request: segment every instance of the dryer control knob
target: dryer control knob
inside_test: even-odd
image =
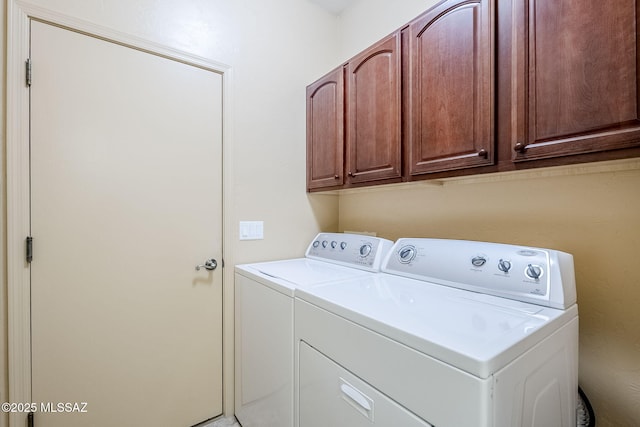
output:
[[[343,242],[340,243],[340,247],[342,250],[346,249],[347,245],[347,243],[343,241]]]
[[[471,261],[472,265],[476,267],[480,267],[484,265],[486,263],[487,259],[483,256],[475,256]]]
[[[337,246],[338,245],[336,241],[332,241],[331,244],[331,248],[335,249]]]
[[[372,249],[372,248],[371,244],[367,243],[361,246],[359,252],[361,257],[366,257],[371,253]]]
[[[413,261],[417,254],[417,252],[415,246],[411,245],[406,245],[408,246],[404,246],[398,251],[399,261],[404,264],[408,264]]]
[[[529,264],[526,269],[525,273],[528,277],[532,279],[537,280],[542,276],[543,272],[542,268],[538,265]]]
[[[501,259],[500,259],[498,263],[498,269],[503,272],[506,273],[508,273],[512,266],[511,262],[507,260]]]

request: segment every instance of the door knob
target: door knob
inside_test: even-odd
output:
[[[215,270],[217,267],[217,261],[212,258],[205,261],[204,264],[200,265],[196,265],[195,269],[198,271],[202,268],[204,268],[209,271]]]

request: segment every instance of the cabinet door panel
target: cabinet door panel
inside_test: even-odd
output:
[[[410,50],[411,73],[409,78],[411,87],[410,104],[412,126],[410,140],[410,171],[411,175],[492,164],[493,160],[493,97],[492,92],[493,70],[492,26],[491,5],[489,0],[464,2],[458,0],[443,3],[413,22],[410,27]]]
[[[640,118],[638,108],[638,40],[636,32],[638,9],[636,0],[618,0],[614,2],[593,2],[545,0],[529,1],[514,4],[515,64],[512,87],[516,90],[514,110],[516,125],[513,130],[514,160],[526,160],[592,152],[640,145]]]
[[[401,177],[400,153],[401,145],[401,122],[400,39],[399,33],[396,33],[356,57],[348,64],[347,97],[348,101],[347,108],[347,162],[349,174],[348,180],[353,183]]]
[[[307,190],[342,185],[344,182],[343,170],[344,154],[344,85],[343,68],[340,67],[314,83],[307,88]]]

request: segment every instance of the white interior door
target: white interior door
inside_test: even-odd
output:
[[[222,413],[222,169],[222,78],[221,74],[43,23],[31,22],[31,59],[33,66],[31,97],[31,229],[35,254],[31,266],[32,338],[32,400],[41,405],[34,418],[38,426],[189,426]],[[45,412],[60,403],[87,403],[84,413]],[[194,268],[208,258],[216,259],[219,267],[212,271]]]

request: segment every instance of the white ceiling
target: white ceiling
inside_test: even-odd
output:
[[[320,5],[321,7],[334,14],[338,15],[346,8],[353,4],[359,0],[308,0],[314,3]]]

